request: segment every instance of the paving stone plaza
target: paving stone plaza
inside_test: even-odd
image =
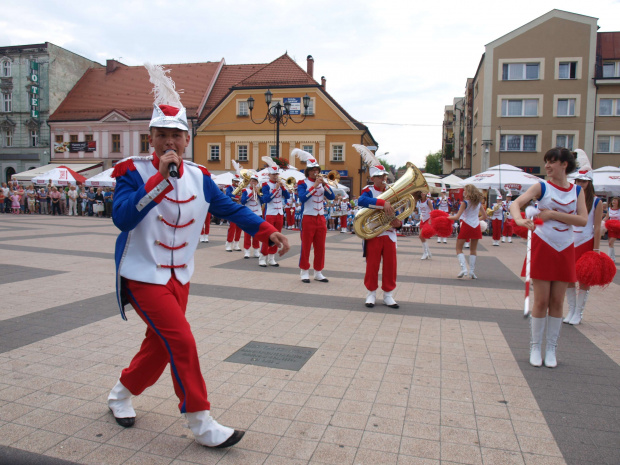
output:
[[[529,326],[522,316],[523,283],[519,275],[526,250],[522,239],[493,248],[487,236],[478,247],[477,280],[459,280],[453,238],[445,245],[431,240],[432,260],[420,261],[422,248],[417,237],[398,238],[398,310],[381,305],[381,291],[374,309],[364,307],[364,261],[357,236],[328,232],[325,274],[331,282],[303,284],[299,279],[299,232],[285,231],[293,247],[276,268],[260,268],[256,259],[243,259],[242,252],[224,252],[225,226],[211,226],[210,242],[198,244],[188,310],[215,419],[227,426],[248,430],[242,441],[232,449],[213,450],[196,445],[179,412],[168,368],[157,383],[133,401],[138,415],[133,429],[119,427],[107,407],[106,397],[142,341],[146,325],[130,310],[127,323],[119,316],[114,293],[114,245],[118,232],[110,220],[98,218],[1,215],[0,222],[0,464],[285,464],[390,464],[397,465],[466,464],[620,464],[620,276],[606,290],[592,290],[581,325],[561,328],[556,370],[529,366]],[[276,344],[275,356],[258,343]],[[273,360],[286,362],[285,369],[271,367]]]

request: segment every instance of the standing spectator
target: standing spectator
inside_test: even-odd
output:
[[[103,217],[104,209],[104,201],[103,192],[102,188],[97,188],[97,193],[96,191],[95,198],[96,212],[98,217]]]
[[[87,194],[87,189],[89,188],[83,188],[79,195],[81,210],[81,216],[85,216],[87,212],[87,203],[88,199]]]
[[[69,203],[69,216],[73,216],[73,215],[77,216],[77,206],[78,194],[76,188],[76,186],[72,185],[71,185],[68,193]]]
[[[105,215],[107,218],[111,218],[112,214],[113,196],[113,192],[112,194],[111,188],[106,188],[105,187],[103,196],[104,196]]]
[[[13,190],[10,200],[12,201],[12,210],[13,214],[19,214],[20,212],[20,197],[17,190]]]
[[[30,184],[25,192],[27,199],[28,213],[30,214],[34,214],[36,210],[36,193],[32,184]]]
[[[89,188],[87,191],[87,196],[88,200],[87,204],[88,210],[88,214],[89,216],[93,216],[93,207],[95,203],[95,195],[94,188]]]
[[[53,185],[50,193],[49,196],[51,200],[52,210],[52,215],[57,215],[55,214],[61,215],[60,203],[61,199],[61,195],[57,188]]]
[[[59,187],[58,191],[60,195],[60,205],[61,215],[65,215],[67,214],[66,197],[67,199],[66,193],[63,187]]]
[[[0,205],[0,209],[4,209],[5,214],[6,213],[10,213],[11,209],[10,190],[6,183],[2,183],[2,187],[1,187],[3,194],[4,200],[4,204]]]
[[[17,192],[20,198],[20,209],[22,214],[25,214],[26,204],[26,197],[25,192],[23,186],[19,185],[18,184],[17,191]]]
[[[49,196],[46,187],[42,187],[39,191],[40,213],[46,215],[50,213],[48,208]]]
[[[5,203],[5,197],[4,190],[2,189],[0,189],[0,212],[5,213],[4,207]]]

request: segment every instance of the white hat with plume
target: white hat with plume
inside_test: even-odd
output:
[[[388,175],[388,173],[383,165],[366,146],[357,144],[353,144],[353,146],[360,154],[365,164],[369,166],[370,170],[370,177]]]
[[[187,119],[186,110],[181,103],[179,93],[176,91],[174,82],[169,75],[170,70],[165,70],[162,66],[145,63],[145,67],[149,73],[150,81],[153,85],[154,101],[154,107],[152,116],[149,127],[168,128],[174,128],[189,132],[189,127]]]

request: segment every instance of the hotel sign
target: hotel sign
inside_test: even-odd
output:
[[[31,107],[31,118],[39,118],[39,101],[40,89],[38,83],[38,74],[39,70],[38,63],[34,61],[30,61],[30,77],[32,84],[30,89],[31,97],[30,101]]]

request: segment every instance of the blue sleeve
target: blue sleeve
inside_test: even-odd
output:
[[[299,200],[302,204],[302,205],[309,200],[312,196],[312,195],[308,190],[307,186],[305,182],[300,182],[299,184],[298,182],[297,192]]]
[[[288,190],[284,188],[282,188],[282,191],[284,199],[287,200],[290,198],[290,194]]]
[[[541,194],[539,198],[536,200],[540,201],[544,196],[546,191],[546,184],[543,182],[540,183],[541,187]]]
[[[372,206],[376,206],[377,202],[378,199],[374,198],[369,190],[365,191],[363,191],[358,200],[358,204],[359,206],[364,208],[368,208]]]
[[[582,189],[580,185],[579,187],[577,184],[576,189],[576,193],[578,198],[579,196],[579,195]]]
[[[271,190],[268,184],[263,184],[262,189],[263,194],[262,199],[263,203],[267,203],[271,202],[273,198],[273,193],[272,195]]]
[[[331,189],[331,187],[328,189],[324,189],[324,197],[330,200],[334,200],[335,199],[335,195]]]
[[[244,189],[242,192],[241,200],[240,201],[241,205],[245,205],[247,202],[249,198],[249,197],[246,190]]]

